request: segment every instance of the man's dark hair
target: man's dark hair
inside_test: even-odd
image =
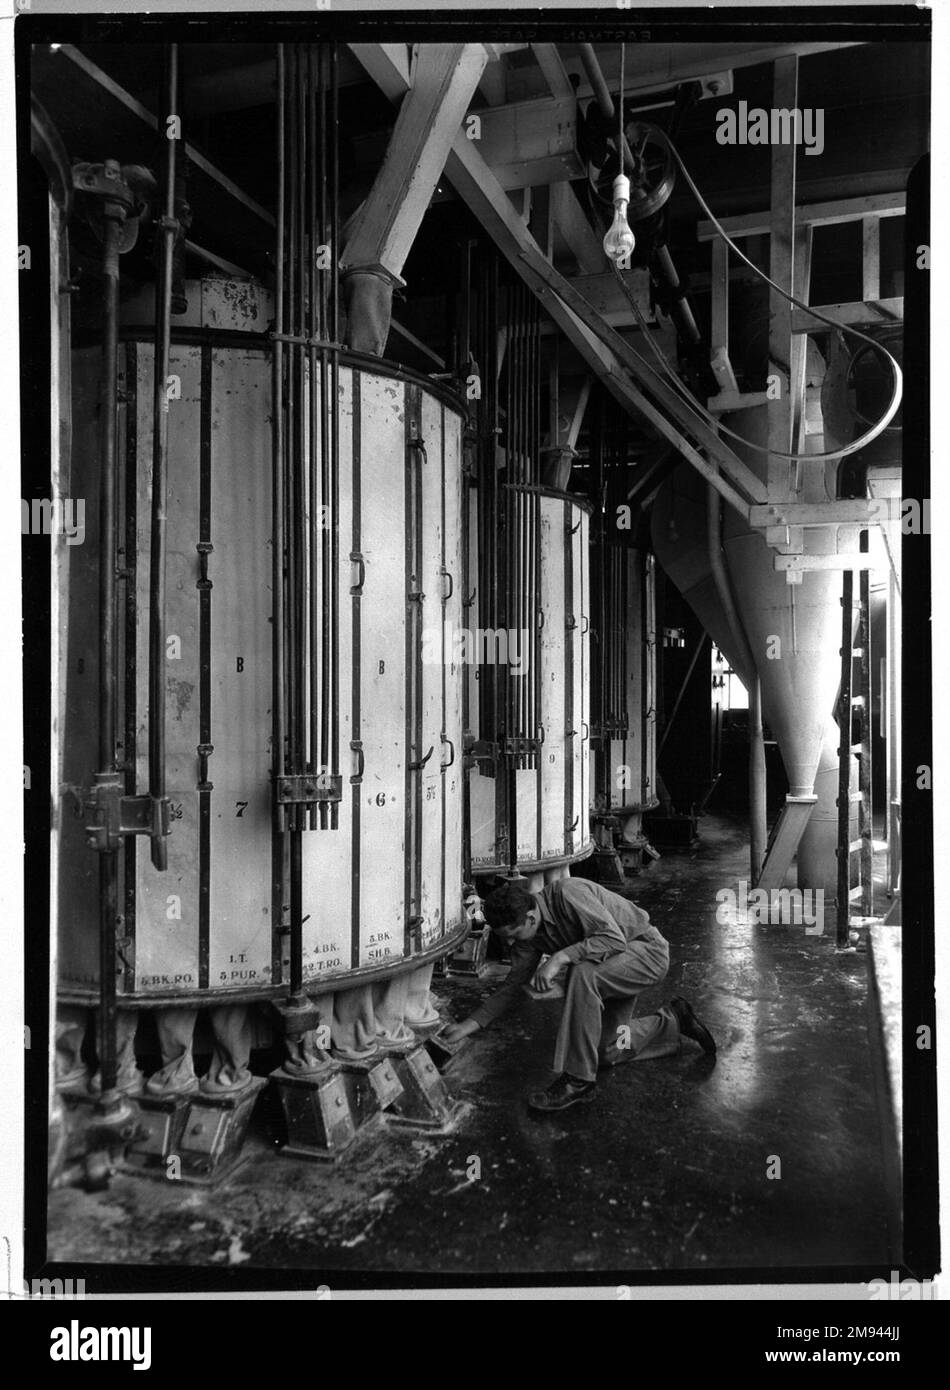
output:
[[[529,911],[537,906],[535,895],[529,892],[523,881],[507,881],[489,894],[485,900],[483,909],[485,918],[491,928],[521,925],[525,920]]]

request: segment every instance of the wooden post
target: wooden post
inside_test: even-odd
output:
[[[773,145],[771,152],[769,275],[774,282],[793,295],[797,292],[794,282],[796,159],[798,146],[791,141]],[[791,303],[775,290],[770,290],[769,359],[769,377],[778,377],[781,388],[780,398],[768,401],[769,422],[768,447],[785,454],[791,452],[792,438],[791,379]],[[778,59],[774,64],[773,108],[793,111],[797,106],[798,58],[793,55]],[[786,500],[791,496],[790,465],[785,459],[770,456],[768,471],[769,501]]]
[[[481,44],[422,44],[419,49],[413,73],[412,84],[400,108],[384,161],[343,254],[345,269],[379,268],[398,281],[406,258],[445,165],[445,161],[489,58]]]

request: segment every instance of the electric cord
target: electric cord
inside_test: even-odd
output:
[[[682,382],[648,333],[648,342],[660,360],[663,371],[688,406],[708,424],[757,453],[791,462],[832,461],[846,457],[866,447],[887,428],[900,406],[902,395],[902,374],[898,362],[882,344],[867,334],[829,318],[796,298],[771,279],[730,238],[700,192],[677,150],[664,131],[656,127],[658,137],[668,148],[691,192],[720,237],[753,272],[787,301],[836,331],[846,333],[864,342],[886,359],[892,373],[894,385],[888,406],[881,418],[864,434],[841,449],[815,454],[788,453],[756,444],[726,426],[705,407]],[[645,322],[618,267],[612,263],[614,270],[642,328]]]

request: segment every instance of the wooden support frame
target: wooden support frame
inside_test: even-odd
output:
[[[718,236],[712,243],[711,290],[711,322],[710,365],[719,387],[719,395],[728,397],[738,395],[738,385],[729,355],[729,246]]]
[[[112,97],[154,130],[158,131],[158,119],[154,114],[73,45],[64,44],[59,51]],[[184,152],[189,160],[234,199],[269,227],[275,226],[275,220],[272,214],[252,198],[192,144],[184,141]]]
[[[445,160],[488,61],[488,53],[482,44],[424,44],[418,48],[412,70],[412,85],[399,111],[384,161],[345,248],[341,262],[343,270],[365,269],[382,270],[400,284],[402,269],[445,164]]]
[[[677,420],[685,410],[672,388],[649,376],[650,399],[635,382],[646,371],[634,352],[570,284],[546,260],[512,204],[473,142],[458,134],[446,163],[447,176],[511,265],[541,299],[546,311],[584,358],[595,375],[623,406],[650,424],[661,437],[666,438],[743,517],[748,517],[749,501],[767,502],[765,486],[700,416],[689,416],[688,431],[716,462],[711,463],[653,401],[663,404]],[[366,67],[392,99],[400,94],[400,77],[382,55],[373,55]]]
[[[870,302],[856,301],[847,303],[812,306],[814,311],[846,327],[864,328],[903,322],[903,296],[881,300],[877,299]],[[792,334],[803,334],[829,331],[827,324],[820,321],[809,311],[796,309],[792,312],[791,327]]]
[[[640,324],[623,289],[613,271],[607,271],[600,274],[569,276],[568,281],[602,317],[604,322],[615,328],[640,328]],[[650,302],[649,273],[644,267],[625,272],[626,283],[643,317],[666,346],[669,339],[664,326],[653,318]]]
[[[789,389],[791,420],[791,453],[805,453],[806,410],[807,406],[807,367],[808,345],[806,338],[795,335],[792,323],[795,307],[785,304],[789,312],[786,317],[789,337],[790,382]],[[810,298],[813,228],[805,226],[798,229],[794,234],[793,292],[800,301],[807,304]],[[795,491],[800,487],[801,465],[794,465],[796,472]]]
[[[769,891],[781,889],[787,873],[818,798],[814,795],[804,796],[794,796],[788,795],[774,827],[763,864],[754,887]]]
[[[541,69],[552,95],[557,98],[575,98],[575,93],[555,43],[539,43],[531,45],[533,54]]]
[[[726,43],[709,46],[695,45],[695,56],[679,59],[676,63],[674,76],[667,61],[650,66],[650,50],[635,44],[628,44],[625,89],[630,95],[669,90],[671,86],[692,78],[698,79],[719,76],[726,71],[773,62],[787,56],[805,56],[859,45],[853,42],[818,42],[764,46],[745,45],[735,48]],[[593,95],[592,84],[582,76],[577,92],[578,100],[584,100]],[[609,70],[604,74],[609,86],[616,86],[616,77]],[[644,55],[644,67],[638,67],[638,57],[641,51]],[[718,91],[709,95],[727,95]]]
[[[588,405],[591,387],[591,376],[585,376],[575,403],[571,421],[566,437],[562,442],[568,448],[572,450],[576,449],[577,442]]]
[[[479,151],[504,189],[510,189],[544,185],[578,178],[584,174],[584,167],[577,152],[577,103],[572,91],[569,97],[543,97],[530,101],[493,106],[474,113],[480,121]]]
[[[880,300],[880,218],[873,216],[864,216],[862,220],[862,300],[866,302]]]
[[[778,290],[769,289],[769,376],[781,382],[781,395],[768,401],[768,492],[771,499],[789,497],[793,489],[791,463],[778,455],[792,452],[794,417],[794,365],[792,359],[791,304]],[[788,293],[795,295],[795,197],[797,145],[791,142],[772,145],[771,152],[769,275],[772,281]],[[797,108],[798,58],[792,55],[780,59],[774,64],[772,102],[774,110],[792,110]]]
[[[814,503],[786,502],[751,506],[749,520],[753,527],[783,526],[814,527],[826,525],[855,525],[866,526],[899,519],[901,514],[901,499],[894,497],[864,499],[858,498]]]
[[[796,221],[798,226],[825,226],[860,220],[869,215],[874,217],[903,216],[906,211],[906,193],[896,193],[870,195],[849,199],[842,199],[816,204],[808,204],[796,208]],[[766,211],[718,219],[724,231],[734,240],[752,236],[771,234],[770,212]],[[719,234],[709,220],[698,223],[697,238],[701,242],[718,238]]]
[[[787,555],[775,554],[773,564],[776,572],[786,571],[796,573],[815,570],[828,571],[843,571],[866,570],[873,568],[875,563],[869,555],[864,553],[812,555],[798,554]]]
[[[606,262],[602,241],[598,239],[586,217],[570,183],[561,180],[551,186],[551,209],[556,231],[578,263],[581,275],[598,276],[604,273]]]

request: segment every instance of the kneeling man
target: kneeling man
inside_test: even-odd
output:
[[[669,945],[644,910],[623,897],[587,880],[564,878],[533,895],[519,879],[506,882],[485,900],[484,916],[497,938],[512,944],[512,964],[508,979],[469,1018],[446,1029],[446,1039],[453,1042],[491,1023],[520,997],[524,984],[545,993],[566,964],[569,968],[565,999],[554,1058],[555,1081],[546,1089],[529,1095],[528,1105],[535,1110],[554,1111],[593,1097],[598,1069],[630,1059],[644,1060],[677,1053],[683,1036],[696,1040],[706,1053],[715,1054],[717,1044],[684,998],[675,998],[653,1015],[632,1018],[638,993],[663,981],[669,969]]]

